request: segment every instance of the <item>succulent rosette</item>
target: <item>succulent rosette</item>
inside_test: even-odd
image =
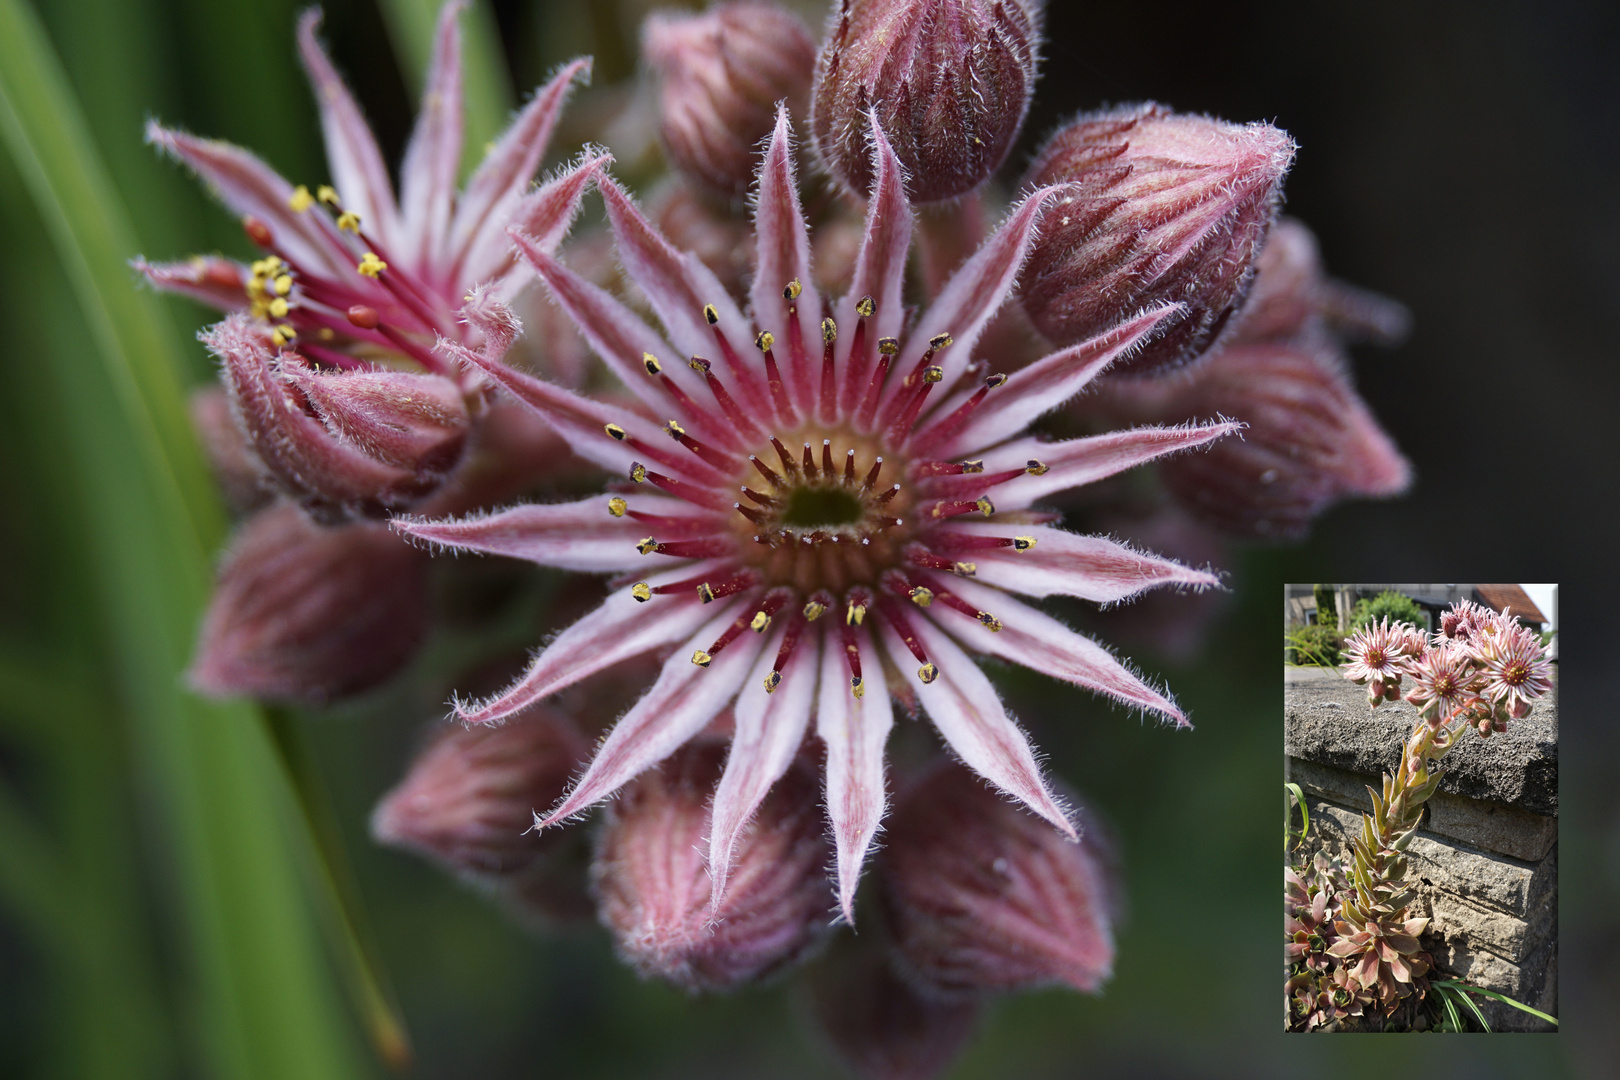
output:
[[[962,762],[1068,834],[1075,829],[1042,775],[1030,744],[972,655],[1016,662],[1182,724],[1175,702],[1101,647],[1016,596],[1066,594],[1106,605],[1156,586],[1210,587],[1217,577],[1109,540],[1064,532],[1038,500],[1233,432],[1229,421],[1140,428],[1051,443],[1026,431],[1179,312],[1162,304],[1008,376],[974,355],[975,343],[1007,298],[1058,186],[1033,190],[913,319],[902,293],[914,219],[899,162],[875,117],[869,131],[874,182],[853,274],[841,296],[823,298],[812,285],[810,237],[795,182],[789,116],[782,110],[759,170],[754,224],[758,266],[746,311],[692,254],[675,249],[609,176],[597,174],[622,266],[664,324],[662,333],[516,229],[513,236],[558,303],[636,401],[598,402],[507,367],[498,341],[478,349],[442,341],[445,355],[481,372],[549,420],[578,454],[624,477],[609,493],[567,504],[528,505],[460,520],[396,519],[400,532],[443,547],[510,555],[565,569],[621,575],[601,608],[560,633],[515,684],[488,700],[455,704],[465,722],[497,722],[613,664],[656,650],[673,650],[649,692],[617,723],[572,791],[539,820],[548,827],[585,811],[670,754],[732,706],[736,731],[714,799],[708,854],[716,899],[723,896],[738,834],[812,728],[826,746],[826,803],[835,842],[839,900],[846,914],[885,807],[884,745],[897,705],[924,711]]]

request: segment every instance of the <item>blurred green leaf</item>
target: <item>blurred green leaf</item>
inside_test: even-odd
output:
[[[460,17],[463,35],[464,90],[466,101],[466,124],[462,166],[463,174],[469,173],[484,156],[488,145],[504,130],[513,104],[510,75],[492,12],[485,0],[474,0]],[[415,93],[420,94],[432,51],[435,24],[441,5],[440,0],[380,0],[380,7],[407,82]]]
[[[181,677],[209,586],[211,557],[224,524],[187,422],[177,348],[151,294],[137,292],[125,262],[136,250],[126,218],[37,17],[18,0],[0,0],[0,132],[31,193],[77,297],[80,313],[98,349],[54,370],[63,399],[62,442],[78,468],[121,706],[128,710],[145,795],[158,801],[172,894],[180,909],[192,1026],[202,1037],[209,1075],[313,1078],[355,1075],[357,1059],[318,949],[316,928],[298,874],[299,815],[265,726],[252,708],[202,702],[183,690]]]

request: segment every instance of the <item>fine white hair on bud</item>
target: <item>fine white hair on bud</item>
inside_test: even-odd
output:
[[[906,173],[911,199],[921,203],[957,198],[984,184],[1005,159],[1022,126],[1033,92],[1038,57],[1041,4],[1032,0],[844,0],[834,15],[818,61],[811,125],[818,153],[827,170],[848,190],[864,197],[873,185],[872,153],[868,138],[871,114],[882,124]]]
[[[1280,201],[1280,184],[1296,149],[1287,134],[1268,124],[1237,125],[1207,117],[1178,114],[1151,102],[1081,115],[1057,131],[1048,141],[1026,175],[1026,186],[1071,184],[1063,201],[1049,214],[1021,284],[1021,301],[1037,328],[1056,344],[1067,344],[1091,337],[1145,306],[1168,302],[1183,304],[1184,314],[1114,370],[1145,374],[1198,359],[1218,339],[1238,309]]]
[[[642,56],[659,79],[659,132],[670,161],[681,174],[711,194],[727,201],[744,197],[755,178],[759,143],[772,132],[777,102],[784,101],[801,113],[807,101],[815,60],[815,43],[803,23],[791,12],[770,3],[743,0],[719,4],[700,14],[653,13],[643,25]]]

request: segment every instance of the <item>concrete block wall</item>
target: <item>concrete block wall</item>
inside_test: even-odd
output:
[[[1433,921],[1424,941],[1442,975],[1459,978],[1557,1015],[1557,689],[1507,732],[1484,739],[1469,733],[1442,759],[1447,774],[1427,806],[1423,823],[1412,845],[1408,881],[1419,889],[1418,908]],[[1403,702],[1369,709],[1364,690],[1333,672],[1289,668],[1285,690],[1286,777],[1306,791],[1314,845],[1337,855],[1360,830],[1361,814],[1372,810],[1367,785],[1381,789],[1382,775],[1396,767],[1404,740],[1416,721],[1416,710]],[[1507,1005],[1493,1002],[1482,1008],[1495,1031],[1545,1031],[1551,1026]]]

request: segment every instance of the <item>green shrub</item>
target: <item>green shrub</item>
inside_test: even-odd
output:
[[[1337,612],[1333,586],[1329,584],[1315,584],[1313,591],[1314,598],[1316,605],[1316,622],[1321,625],[1337,625]]]
[[[1332,626],[1321,624],[1298,626],[1287,633],[1285,644],[1285,662],[1293,664],[1327,666],[1337,666],[1340,661],[1344,635]]]
[[[1392,622],[1402,622],[1421,628],[1425,628],[1425,617],[1423,609],[1410,598],[1393,590],[1385,590],[1373,598],[1358,600],[1351,611],[1350,626],[1353,631],[1370,623],[1376,623],[1387,617]]]

